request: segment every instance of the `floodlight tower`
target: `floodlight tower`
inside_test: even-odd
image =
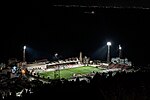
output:
[[[119,58],[121,58],[121,52],[122,48],[120,44],[119,46]]]
[[[58,66],[56,62],[56,68],[54,72],[54,79],[60,79],[60,67],[58,63]],[[59,62],[58,53],[54,53],[56,54],[54,55],[56,60],[58,61],[59,64]]]
[[[25,56],[26,46],[23,46],[23,62],[27,61],[26,60]]]
[[[107,63],[111,62],[110,61],[110,50],[111,42],[107,42],[108,49],[107,56]]]

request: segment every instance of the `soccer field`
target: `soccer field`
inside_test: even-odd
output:
[[[60,78],[64,78],[68,79],[72,77],[74,73],[75,74],[77,75],[78,74],[82,75],[85,74],[89,74],[93,72],[94,71],[95,72],[99,72],[103,70],[102,68],[98,68],[91,66],[81,66],[83,67],[78,67],[74,68],[64,69],[60,70]],[[50,72],[45,72],[39,73],[41,77],[45,76],[43,77],[48,78],[49,76],[50,79],[54,79],[54,74],[55,76],[54,72],[55,73],[54,71],[48,71]]]

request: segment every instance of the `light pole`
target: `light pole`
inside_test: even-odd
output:
[[[27,61],[26,60],[25,57],[25,54],[26,46],[23,46],[23,62]]]
[[[60,69],[59,66],[60,68],[59,64],[57,65],[56,63],[56,68],[54,72],[54,79],[60,79]],[[59,63],[58,53],[55,53],[55,58],[58,62]]]
[[[110,61],[110,50],[111,42],[107,42],[108,49],[107,56],[107,63],[111,62]]]
[[[57,60],[58,56],[57,58],[58,54],[59,53],[55,53],[55,57]]]
[[[121,52],[122,48],[120,44],[119,46],[119,58],[121,58]]]

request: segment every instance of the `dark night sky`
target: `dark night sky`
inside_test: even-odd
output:
[[[117,46],[121,43],[123,50],[123,56],[128,58],[132,61],[137,64],[148,64],[149,60],[148,58],[150,54],[149,44],[149,40],[150,26],[149,28],[150,20],[150,9],[136,9],[130,8],[132,9],[102,8],[92,8],[70,7],[53,7],[49,4],[45,2],[40,3],[31,1],[33,2],[28,3],[24,2],[12,2],[4,6],[2,12],[1,17],[2,15],[1,22],[1,38],[0,42],[1,46],[0,55],[0,60],[2,61],[6,60],[11,57],[15,57],[22,60],[22,49],[23,45],[27,45],[27,51],[26,56],[28,61],[35,59],[41,59],[46,58],[51,59],[55,52],[60,54],[63,58],[67,57],[78,56],[81,50],[85,56],[86,55],[94,59],[105,59],[106,57],[107,47],[105,46],[107,41],[111,41],[112,43],[111,52],[111,56],[114,57],[118,56],[118,50]],[[90,13],[92,11],[96,12],[94,14]]]

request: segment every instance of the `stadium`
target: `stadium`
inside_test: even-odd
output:
[[[44,60],[36,61],[36,62],[31,64],[27,64],[27,69],[31,76],[39,77],[45,79],[76,79],[77,77],[82,78],[88,77],[92,77],[97,73],[105,73],[111,71],[115,72],[116,71],[121,71],[125,70],[130,66],[126,64],[115,64],[114,62],[107,64],[109,63],[103,63],[99,61],[95,60],[91,60],[85,56],[86,57],[82,57],[82,53],[81,52],[79,57],[76,57],[70,58],[63,60],[59,60],[59,59],[56,61],[50,62],[45,59]],[[114,61],[114,59],[111,60]]]

